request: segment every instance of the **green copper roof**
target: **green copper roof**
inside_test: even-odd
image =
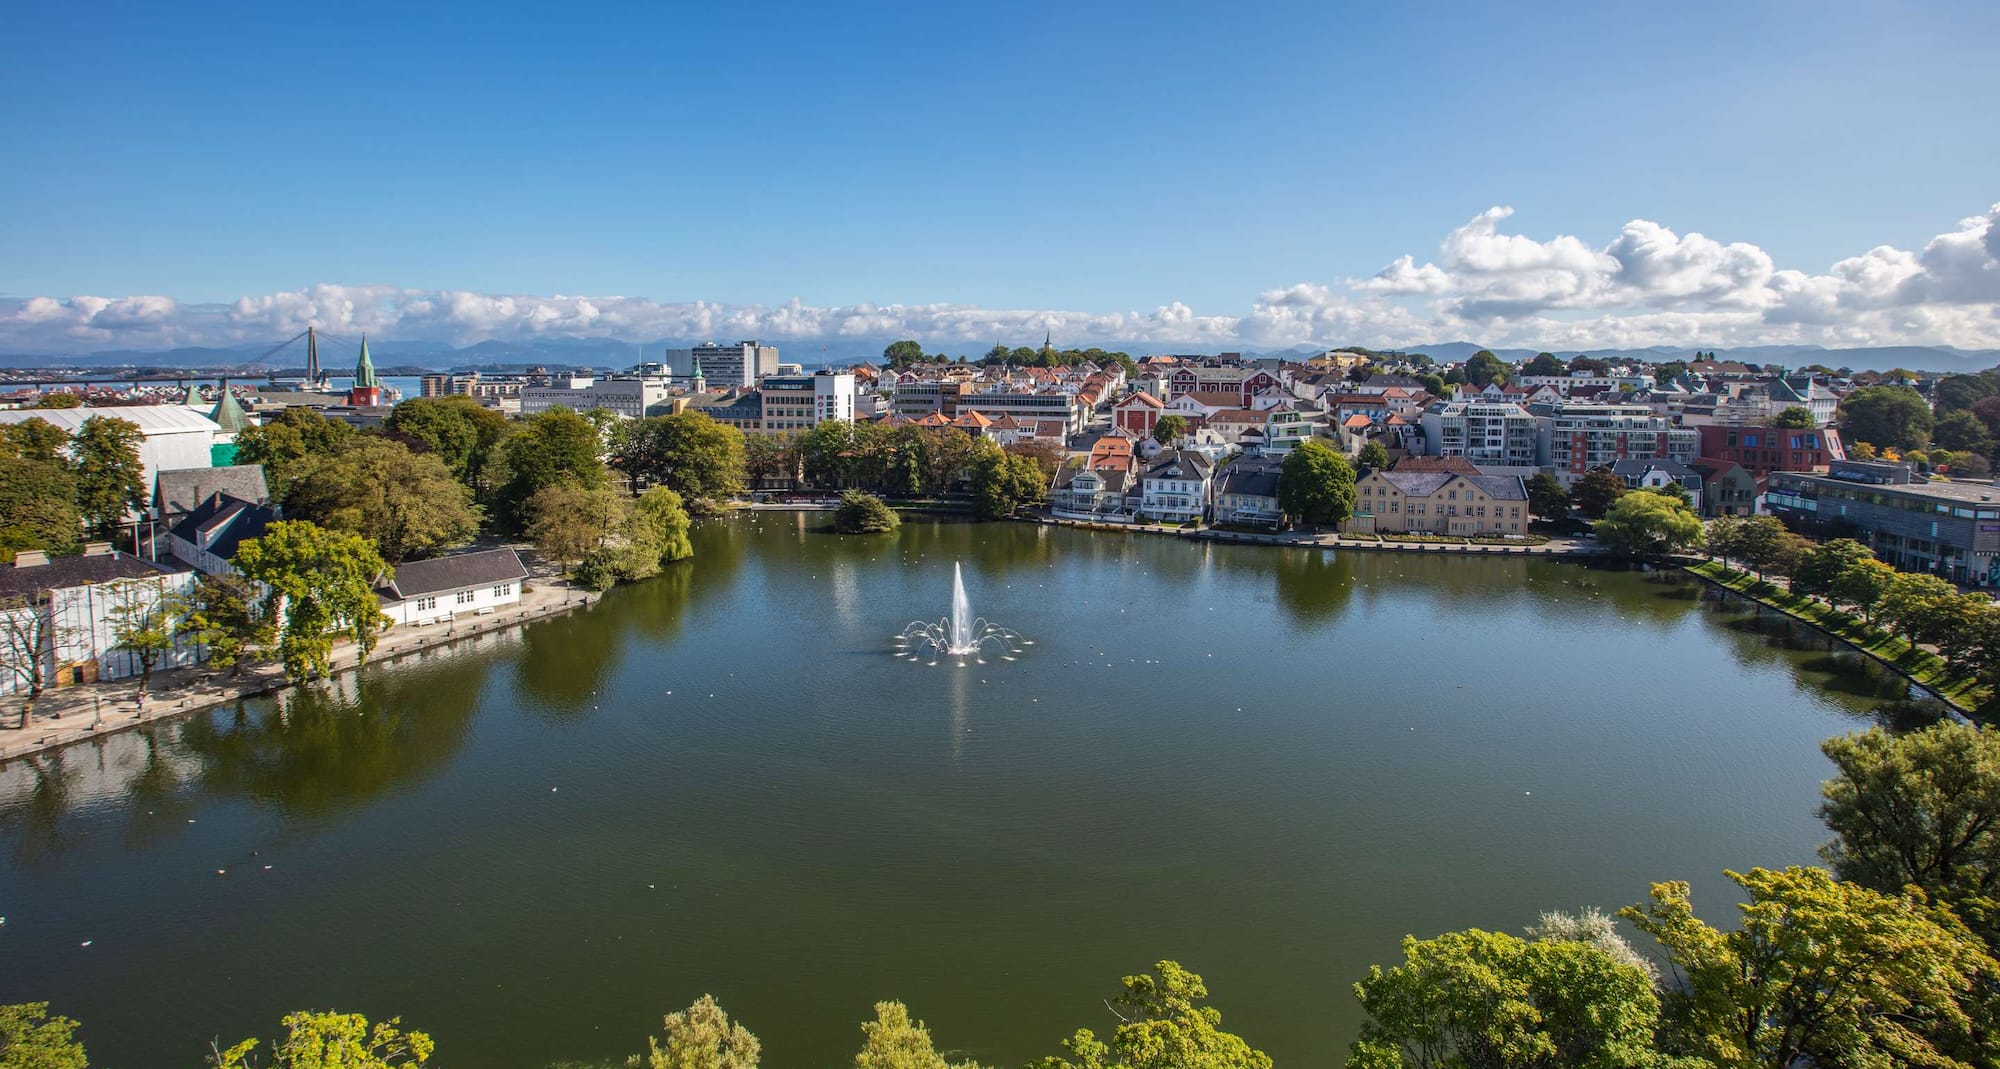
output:
[[[379,385],[369,352],[365,333],[361,341],[360,353],[354,376],[353,387],[358,388],[375,387]]]
[[[210,413],[210,418],[226,432],[238,432],[252,425],[250,418],[235,397],[225,386],[222,390],[220,398]]]
[[[703,379],[704,377],[698,357],[693,359],[693,364],[692,379]]]
[[[183,402],[186,407],[201,407],[205,402],[198,385],[190,384]]]

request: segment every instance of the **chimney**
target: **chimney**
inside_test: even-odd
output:
[[[82,556],[88,557],[110,555],[114,552],[110,542],[88,542],[83,547]]]
[[[16,552],[13,565],[17,568],[21,567],[40,566],[48,564],[48,558],[46,552],[42,550],[30,550],[24,549]]]

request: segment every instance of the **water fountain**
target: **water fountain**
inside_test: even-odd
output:
[[[968,660],[984,664],[986,655],[993,654],[1006,661],[1017,659],[1021,648],[1033,644],[1031,640],[1024,640],[1015,632],[973,616],[962,578],[962,565],[955,563],[951,615],[936,622],[914,621],[896,636],[898,654],[909,659],[935,664],[945,657],[955,658],[962,666]]]

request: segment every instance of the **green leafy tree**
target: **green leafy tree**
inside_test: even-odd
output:
[[[610,478],[601,458],[605,446],[594,426],[580,414],[565,408],[554,408],[517,421],[495,449],[496,518],[513,531],[524,531],[529,519],[527,503],[540,490],[561,482],[587,489],[607,487]]]
[[[1746,1069],[1793,1069],[1799,1065],[1848,1066],[1916,1065],[1972,1069],[1939,1047],[1940,1038],[1963,1036],[1974,1024],[1965,1007],[1976,979],[1996,967],[1981,945],[1948,910],[1930,903],[1920,895],[1882,894],[1810,866],[1727,874],[1751,895],[1736,929],[1724,932],[1696,918],[1686,882],[1655,884],[1650,907],[1630,907],[1621,914],[1663,946],[1679,979],[1663,995],[1666,1044],[1672,1052],[1702,1058],[1705,1064]]]
[[[776,435],[755,434],[744,436],[745,479],[750,488],[758,489],[789,482],[796,477],[798,456],[794,440]]]
[[[526,534],[541,555],[570,568],[592,553],[607,547],[624,526],[628,517],[627,501],[609,487],[586,488],[566,482],[559,482],[542,488],[528,501]]]
[[[1562,938],[1528,941],[1506,934],[1473,929],[1428,940],[1404,939],[1405,964],[1386,970],[1376,965],[1354,989],[1369,1017],[1347,1060],[1347,1069],[1631,1069],[1655,1064],[1653,1041],[1661,1008],[1650,974],[1641,966],[1614,956],[1595,942]]]
[[[83,407],[83,400],[77,392],[63,390],[52,390],[44,393],[33,407],[37,409],[50,410],[73,409]]]
[[[1120,1022],[1107,1044],[1088,1029],[1081,1029],[1063,1043],[1069,1057],[1051,1056],[1029,1063],[1028,1069],[1272,1069],[1270,1056],[1251,1047],[1241,1036],[1221,1030],[1221,1012],[1204,1004],[1209,994],[1200,976],[1171,961],[1160,961],[1152,974],[1123,977],[1124,991],[1112,1001]]]
[[[883,351],[883,357],[889,366],[900,369],[925,361],[925,354],[921,343],[915,340],[906,339],[890,343]]]
[[[1163,445],[1170,445],[1188,433],[1188,420],[1178,413],[1169,413],[1159,417],[1153,430],[1153,438]]]
[[[929,1031],[922,1021],[913,1021],[906,1006],[902,1002],[886,1001],[875,1004],[876,1020],[863,1023],[864,1045],[854,1059],[855,1069],[981,1069],[974,1061],[950,1062],[935,1050]]]
[[[412,398],[394,406],[383,425],[391,434],[421,446],[423,450],[436,456],[457,479],[476,493],[484,490],[484,476],[490,451],[508,431],[505,416],[462,394],[442,397]]]
[[[402,1030],[399,1017],[371,1025],[363,1015],[332,1012],[298,1012],[284,1017],[285,1037],[273,1045],[270,1069],[394,1069],[427,1064],[436,1047],[428,1033]],[[227,1049],[215,1049],[209,1062],[213,1069],[253,1069],[257,1039],[247,1039]]]
[[[1779,427],[1799,429],[1807,429],[1816,426],[1816,421],[1811,410],[1803,406],[1793,405],[1782,410],[1775,419],[1775,425]]]
[[[1985,455],[1993,453],[1995,440],[1982,420],[1970,410],[1959,410],[1951,412],[1936,421],[1932,435],[1935,444],[1947,450]]]
[[[153,673],[160,660],[172,653],[183,625],[188,602],[180,595],[168,592],[160,583],[128,578],[105,585],[104,596],[110,607],[106,614],[115,647],[129,652],[139,664],[141,671],[138,693],[143,694],[148,691]]]
[[[76,485],[71,471],[61,462],[15,457],[0,457],[0,558],[11,560],[18,549],[41,549],[59,553],[66,552],[77,544],[82,521],[75,502]]]
[[[1777,562],[1786,544],[1786,537],[1789,533],[1780,520],[1767,514],[1738,518],[1736,553],[1746,564],[1757,571],[1759,579],[1763,579],[1765,571]]]
[[[1299,522],[1315,526],[1336,525],[1353,514],[1356,499],[1354,470],[1345,457],[1315,438],[1299,443],[1280,463],[1277,491],[1280,508]]]
[[[979,515],[989,519],[1005,518],[1024,506],[1040,502],[1047,493],[1041,467],[1033,458],[1010,454],[984,439],[976,441],[971,460],[971,486]]]
[[[1725,567],[1729,567],[1732,559],[1740,557],[1744,539],[1744,517],[1734,516],[1721,516],[1707,523],[1702,549],[1707,553],[1721,560]]]
[[[181,622],[182,633],[207,649],[209,665],[239,675],[244,664],[275,639],[275,624],[262,608],[260,593],[252,581],[237,572],[201,576],[188,596],[187,611]]]
[[[757,1069],[762,1048],[757,1038],[740,1024],[732,1022],[711,995],[704,995],[686,1010],[667,1014],[664,1020],[664,1040],[649,1036],[649,1052],[646,1059],[647,1069]]]
[[[1654,555],[1688,550],[1701,543],[1704,531],[1701,520],[1685,502],[1674,496],[1650,491],[1638,491],[1619,498],[1594,525],[1593,529],[1602,544],[1635,555]]]
[[[1568,516],[1571,505],[1569,492],[1555,476],[1546,472],[1539,472],[1525,481],[1525,488],[1529,497],[1531,513],[1546,520],[1560,520]]]
[[[632,502],[628,533],[634,542],[641,544],[656,557],[659,565],[691,558],[694,552],[690,537],[691,519],[679,495],[667,487],[651,487]]]
[[[1877,615],[1885,625],[1911,643],[1932,641],[1945,625],[1941,615],[1957,610],[1959,593],[1954,585],[1936,576],[1916,573],[1897,572],[1886,584],[1877,605]]]
[[[836,530],[845,534],[885,533],[900,527],[900,518],[882,499],[860,491],[850,490],[842,493],[839,506],[835,512],[834,525]]]
[[[145,503],[144,466],[138,453],[145,436],[137,425],[127,420],[93,415],[79,426],[72,447],[76,503],[84,522],[97,531],[108,532],[117,526],[129,510],[141,509]]]
[[[1952,375],[1939,380],[1934,391],[1936,412],[1940,414],[1953,413],[1970,409],[1980,401],[2000,395],[2000,379],[1989,373],[1965,375]]]
[[[292,486],[287,502],[288,513],[328,528],[356,533],[373,540],[384,558],[393,564],[411,557],[429,556],[470,542],[478,533],[481,516],[466,485],[456,479],[439,455],[414,452],[400,441],[376,436],[358,436],[342,444],[336,453],[308,461]]]
[[[0,458],[15,458],[53,463],[64,463],[70,440],[69,434],[42,418],[29,418],[16,423],[0,424]]]
[[[77,1021],[63,1016],[49,1016],[47,1002],[0,1005],[0,1067],[7,1069],[87,1069],[88,1061],[84,1045],[73,1036],[79,1025]]]
[[[286,501],[293,481],[309,459],[329,455],[356,432],[345,422],[327,419],[314,410],[303,407],[288,407],[259,424],[238,432],[235,439],[237,464],[262,464],[274,498],[282,503]]]
[[[1566,375],[1568,368],[1560,359],[1548,352],[1539,353],[1522,367],[1523,376],[1545,377]]]
[[[1852,563],[1835,576],[1828,592],[1829,598],[1837,605],[1850,606],[1872,622],[1882,597],[1897,574],[1894,568],[1872,557]]]
[[[1434,373],[1428,373],[1417,376],[1419,382],[1427,392],[1436,397],[1443,397],[1447,395],[1447,389],[1448,385],[1445,378]]]
[[[1663,383],[1679,380],[1688,374],[1688,365],[1682,361],[1669,361],[1654,365],[1653,374],[1656,382]]]
[[[380,611],[373,585],[393,574],[371,542],[356,534],[322,528],[308,521],[282,521],[271,525],[260,537],[242,542],[232,563],[244,576],[265,584],[271,594],[264,613],[282,621],[277,650],[288,674],[296,679],[324,675],[330,668],[333,637],[338,634],[354,641],[363,662],[373,648],[387,619]]]
[[[1465,381],[1476,389],[1495,383],[1505,385],[1511,377],[1511,367],[1490,351],[1482,349],[1474,353],[1466,362],[1464,369]]]
[[[635,489],[643,481],[669,487],[696,509],[711,509],[744,489],[745,451],[744,434],[701,413],[690,411],[636,421],[627,428],[613,455],[612,464],[628,477]]]
[[[1854,390],[1841,402],[1840,411],[1844,436],[1851,441],[1871,443],[1878,448],[1919,449],[1928,439],[1935,421],[1931,407],[1917,391],[1905,386],[1871,386]]]
[[[1843,538],[1829,541],[1818,546],[1806,555],[1792,575],[1791,589],[1797,593],[1818,596],[1829,595],[1838,576],[1857,562],[1876,559],[1871,549],[1852,539]]]
[[[1901,735],[1876,728],[1827,740],[1821,747],[1838,771],[1824,786],[1819,815],[1837,837],[1820,851],[1837,876],[1888,895],[1913,885],[1953,909],[1991,943],[2000,937],[2000,730],[1948,720]]]
[[[1371,470],[1383,470],[1388,468],[1390,461],[1387,450],[1379,441],[1369,440],[1362,447],[1356,460],[1358,467]]]
[[[1594,520],[1603,517],[1617,500],[1626,495],[1627,489],[1624,481],[1607,468],[1598,468],[1587,472],[1575,482],[1570,491],[1570,499],[1585,518]]]

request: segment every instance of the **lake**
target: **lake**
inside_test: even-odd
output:
[[[1078,1026],[1109,1032],[1118,977],[1170,957],[1204,975],[1226,1024],[1288,1066],[1336,1065],[1361,1021],[1349,987],[1372,963],[1397,961],[1399,938],[1473,926],[1519,931],[1545,909],[1633,904],[1658,880],[1691,879],[1700,912],[1721,923],[1735,915],[1725,869],[1810,862],[1826,834],[1812,813],[1829,766],[1816,747],[1907,689],[1895,678],[1784,620],[1680,578],[1532,560],[1214,546],[1014,524],[908,523],[897,535],[841,538],[816,514],[768,513],[699,526],[694,560],[572,616],[368,671],[358,682],[214,712],[0,771],[0,1002],[45,999],[82,1022],[94,1062],[134,1069],[193,1064],[213,1037],[272,1036],[285,1010],[339,1006],[432,1031],[444,1065],[522,1067],[641,1051],[662,1015],[709,991],[764,1040],[766,1066],[789,1069],[847,1063],[875,999],[902,997],[948,1050],[1007,1066],[1050,1052]],[[913,619],[945,616],[958,560],[976,613],[1035,641],[1020,660],[952,668],[896,659],[892,637]]]

